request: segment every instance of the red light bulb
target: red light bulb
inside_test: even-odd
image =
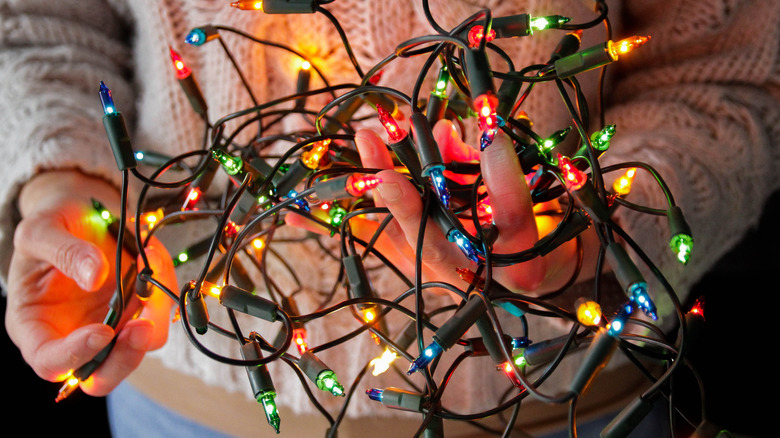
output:
[[[498,127],[498,122],[496,114],[496,109],[497,101],[496,97],[489,94],[484,94],[477,97],[474,101],[474,108],[477,113],[479,128],[484,131],[496,130]]]
[[[470,48],[475,48],[479,46],[483,38],[485,38],[486,42],[490,42],[495,39],[496,33],[492,28],[485,36],[484,26],[480,25],[475,25],[469,30],[468,35],[468,40]]]
[[[202,194],[199,188],[192,188],[189,192],[187,196],[184,204],[181,210],[196,210],[196,205]]]
[[[391,143],[396,143],[402,140],[407,136],[407,132],[403,128],[399,127],[397,123],[390,113],[389,113],[381,106],[376,106],[380,122],[383,126],[388,135],[389,139]]]
[[[308,350],[307,341],[307,333],[305,328],[294,328],[292,334],[293,343],[298,350],[300,354],[304,354]]]
[[[570,159],[558,153],[558,165],[561,171],[567,188],[571,191],[575,191],[581,189],[587,181],[588,178],[586,174],[582,172],[573,165]]]
[[[351,195],[355,197],[359,197],[375,187],[382,181],[374,175],[351,175],[347,178],[346,187],[346,191]]]
[[[179,54],[172,48],[170,48],[170,53],[171,59],[173,63],[177,78],[181,80],[185,79],[190,76],[192,72],[190,68],[184,62]]]
[[[704,318],[704,301],[703,297],[699,297],[694,303],[692,307],[689,311],[689,313],[699,315],[703,320]]]

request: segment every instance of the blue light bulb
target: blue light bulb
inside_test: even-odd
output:
[[[450,208],[450,201],[451,195],[446,182],[443,172],[443,167],[434,167],[429,172],[431,181],[434,191],[440,200],[443,206],[448,209]]]
[[[619,311],[615,318],[611,322],[608,330],[608,334],[612,336],[617,336],[621,333],[624,328],[626,321],[633,311],[633,305],[629,303],[623,306]]]
[[[382,400],[384,390],[373,388],[375,389],[372,389],[366,390],[366,393],[370,399],[376,401],[381,402]]]
[[[207,38],[205,32],[199,28],[194,28],[185,38],[185,43],[190,45],[199,46],[205,43]]]
[[[454,242],[461,250],[466,257],[470,260],[474,261],[475,263],[479,263],[478,251],[471,241],[466,238],[460,231],[456,230],[452,230],[447,237],[450,242]]]
[[[411,365],[407,372],[408,376],[425,367],[439,355],[443,352],[443,348],[434,340],[429,346],[424,349],[422,353]]]
[[[654,320],[657,320],[657,309],[647,292],[647,286],[645,282],[638,282],[631,285],[629,289],[629,296],[631,301],[640,309]]]
[[[310,212],[310,207],[308,203],[305,199],[301,198],[299,198],[294,200],[294,203],[302,210],[307,211],[305,212]],[[291,190],[288,194],[288,198],[295,198],[299,195],[298,194],[295,190]]]
[[[110,89],[101,80],[99,87],[99,96],[103,111],[105,115],[117,113],[113,100]]]

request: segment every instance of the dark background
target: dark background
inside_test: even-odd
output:
[[[707,413],[710,421],[736,434],[761,437],[773,436],[772,405],[776,402],[773,395],[777,379],[772,344],[770,322],[780,316],[778,305],[780,290],[777,277],[780,272],[780,233],[775,225],[780,223],[780,194],[776,194],[769,202],[758,229],[751,231],[737,248],[725,256],[713,270],[697,286],[691,296],[704,295],[706,326],[699,341],[691,347],[689,358],[698,370],[705,385]],[[2,336],[3,377],[8,384],[4,385],[3,397],[10,408],[4,408],[3,416],[7,424],[24,423],[28,433],[38,436],[54,435],[67,431],[75,435],[94,437],[110,437],[106,419],[104,399],[89,397],[78,391],[61,403],[55,405],[54,398],[61,384],[40,380],[25,363],[3,329]],[[676,400],[692,419],[699,420],[699,393],[689,373],[683,371],[677,379]],[[692,431],[686,430],[679,436],[689,436]],[[0,301],[5,314],[5,298]],[[29,415],[34,415],[35,422],[29,422]]]

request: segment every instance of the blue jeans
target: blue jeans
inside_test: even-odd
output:
[[[112,438],[135,438],[174,437],[185,436],[189,438],[233,438],[220,432],[202,425],[160,405],[139,392],[128,383],[122,382],[107,398],[107,408]],[[670,436],[666,410],[664,403],[656,403],[655,408],[629,436],[629,438],[661,438]],[[577,426],[578,436],[587,438],[598,437],[601,431],[617,413],[609,415]],[[568,431],[561,431],[537,438],[568,438]]]
[[[160,405],[139,392],[128,383],[123,382],[106,397],[109,423],[113,438],[166,437],[217,438],[232,438],[227,435],[199,424]]]

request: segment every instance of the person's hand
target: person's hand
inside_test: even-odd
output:
[[[434,136],[439,146],[444,162],[458,161],[462,162],[479,161],[492,209],[493,220],[498,232],[498,237],[493,246],[493,251],[499,253],[510,253],[529,248],[537,241],[539,236],[528,189],[516,155],[509,139],[501,134],[497,135],[492,145],[480,152],[463,142],[450,122],[442,120],[434,128]],[[417,190],[403,174],[390,170],[383,170],[376,175],[382,180],[375,192],[375,201],[378,205],[387,207],[395,218],[385,231],[386,238],[395,243],[396,251],[406,255],[409,262],[413,262],[423,205]],[[449,241],[433,220],[428,219],[422,245],[424,278],[442,280],[455,285],[464,285],[457,274],[456,267],[473,269],[477,266],[468,260],[456,245]],[[495,268],[494,277],[508,287],[528,291],[538,288],[544,279],[546,267],[544,259],[537,258],[528,262],[505,268]],[[365,130],[356,133],[356,142],[364,167],[393,169],[391,156],[381,138],[372,131]],[[469,232],[475,233],[471,221],[462,223]]]
[[[444,162],[457,161],[479,161],[489,197],[494,223],[498,231],[498,237],[493,246],[494,253],[513,253],[532,247],[540,236],[550,231],[556,224],[556,219],[548,216],[535,216],[530,194],[516,154],[508,137],[500,133],[496,135],[493,144],[481,152],[463,142],[451,122],[441,121],[433,129]],[[364,167],[386,169],[376,174],[382,181],[374,191],[375,204],[389,208],[394,217],[374,246],[411,279],[414,272],[416,242],[423,209],[423,203],[418,191],[405,175],[394,171],[391,155],[382,139],[374,131],[362,130],[356,133],[355,140]],[[527,262],[494,269],[494,278],[509,288],[520,292],[545,291],[552,290],[566,282],[574,272],[576,245],[572,240],[543,258],[538,257]],[[423,281],[442,281],[458,286],[464,285],[457,272],[457,268],[476,269],[476,264],[468,260],[454,243],[449,241],[433,220],[428,219],[422,246]],[[377,229],[378,223],[359,216],[350,220],[351,232],[365,241],[369,240]],[[319,230],[297,215],[287,215],[287,224],[305,227],[314,231]],[[474,233],[471,220],[462,223],[469,232]]]
[[[19,207],[22,217],[14,237],[14,251],[9,272],[6,326],[9,336],[20,350],[25,360],[42,379],[58,381],[91,359],[112,341],[116,331],[102,323],[109,308],[108,303],[115,289],[115,262],[116,242],[99,223],[91,203],[92,197],[98,200],[116,215],[119,211],[119,193],[110,184],[74,171],[51,171],[36,176],[24,186],[19,198]],[[154,287],[152,297],[144,303],[139,318],[129,318],[141,306],[135,296],[125,311],[116,343],[107,359],[80,387],[87,393],[101,397],[109,392],[138,366],[147,351],[161,347],[167,338],[171,300]],[[155,277],[170,287],[176,288],[172,262],[164,247],[156,241],[146,250]],[[131,257],[125,251],[123,259],[129,266]]]

